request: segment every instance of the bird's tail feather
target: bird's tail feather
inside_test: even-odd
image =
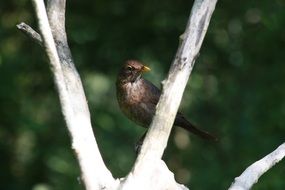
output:
[[[202,138],[207,140],[218,141],[218,138],[211,134],[206,131],[204,131],[198,128],[191,123],[185,118],[181,115],[177,115],[177,117],[175,121],[174,125],[176,125],[187,130],[188,131]]]

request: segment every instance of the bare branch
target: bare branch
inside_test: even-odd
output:
[[[157,108],[156,114],[150,127],[150,129],[146,137],[146,141],[142,148],[140,156],[145,156],[148,154],[157,158],[161,158],[164,150],[167,144],[168,138],[178,109],[181,101],[184,90],[196,59],[209,24],[212,13],[214,11],[216,0],[196,0],[193,6],[184,36],[183,40],[179,47],[169,72],[167,79],[163,81],[163,90]]]
[[[58,91],[65,121],[72,140],[72,146],[76,153],[80,166],[84,183],[87,190],[100,189],[116,189],[119,181],[115,181],[103,161],[93,134],[90,119],[90,115],[87,103],[79,75],[74,65],[68,44],[65,29],[65,0],[47,0],[48,16],[46,13],[43,0],[33,0],[38,18],[40,31],[43,38],[43,43],[50,61],[50,65]],[[181,190],[188,189],[184,186],[176,183],[173,175],[168,169],[166,164],[160,159],[166,146],[170,131],[186,84],[191,72],[199,51],[217,0],[196,0],[194,4],[186,30],[169,73],[168,77],[164,82],[163,90],[156,114],[150,128],[140,154],[131,172],[126,179],[123,179],[118,189],[177,189]]]
[[[78,159],[84,184],[87,190],[104,189],[114,189],[115,181],[109,171],[106,167],[101,156],[95,139],[93,133],[90,120],[90,114],[80,78],[74,66],[69,48],[68,48],[64,26],[65,0],[52,0],[48,2],[50,8],[49,13],[54,16],[49,16],[49,17],[53,27],[51,29],[50,27],[43,0],[33,0],[34,5],[38,19],[39,27],[43,40],[45,49],[49,58],[50,66],[54,76],[54,80],[59,94],[62,110],[72,141],[72,146]],[[60,31],[60,35],[56,33]],[[55,15],[61,15],[59,17]],[[56,44],[54,41],[55,38]]]
[[[47,0],[47,11],[48,17],[52,31],[53,36],[56,42],[59,41],[64,42],[64,44],[67,44],[67,38],[65,30],[65,14],[66,0]]]
[[[258,180],[263,174],[284,158],[285,154],[285,143],[281,145],[275,150],[263,158],[257,161],[248,167],[240,176],[235,178],[235,180],[231,186],[230,186],[229,190],[247,190],[251,188]]]
[[[40,45],[43,46],[42,38],[41,37],[39,33],[38,33],[28,25],[23,22],[21,23],[16,25],[19,30],[29,37],[34,41]]]
[[[149,130],[147,134],[139,155],[133,168],[126,180],[126,184],[132,187],[133,184],[141,184],[136,187],[141,187],[141,189],[165,189],[165,184],[172,184],[173,189],[184,189],[180,185],[176,183],[170,172],[168,177],[160,179],[161,175],[156,171],[160,171],[163,164],[161,164],[161,158],[165,148],[166,148],[169,135],[186,85],[196,59],[206,32],[210,21],[211,16],[215,8],[217,0],[195,0],[184,35],[183,35],[183,41],[181,42],[169,72],[167,79],[163,81],[163,90],[157,108],[155,117],[154,117]],[[163,183],[159,183],[159,181],[164,180]],[[155,183],[148,183],[151,181]]]

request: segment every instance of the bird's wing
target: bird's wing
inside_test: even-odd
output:
[[[145,96],[147,101],[148,102],[154,105],[155,107],[158,102],[161,94],[160,88],[159,90],[155,85],[154,85],[150,82],[146,80],[144,80],[145,85],[144,85],[146,88],[145,92]]]

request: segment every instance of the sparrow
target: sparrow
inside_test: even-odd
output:
[[[131,120],[137,124],[143,127],[147,128],[151,123],[156,110],[156,106],[159,100],[161,93],[160,89],[146,79],[142,78],[142,74],[146,72],[150,71],[150,68],[144,65],[140,62],[136,60],[127,60],[121,69],[118,75],[116,83],[116,88],[117,100],[120,108],[123,113]],[[186,119],[182,113],[178,112],[174,121],[174,125],[185,129],[190,132],[204,139],[216,141],[218,139],[209,133],[200,129],[196,127]],[[144,140],[145,134],[140,138],[140,144]]]

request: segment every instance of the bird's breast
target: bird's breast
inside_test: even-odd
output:
[[[138,124],[142,126],[144,126],[148,125],[151,120],[152,115],[154,110],[150,110],[145,101],[146,89],[142,86],[140,82],[135,82],[137,83],[128,83],[124,85],[121,86],[120,89],[117,89],[117,96],[120,108],[128,118],[132,120]]]
[[[141,85],[140,82],[135,82],[137,83],[128,83],[123,86],[124,96],[124,102],[125,102],[132,105],[140,103],[142,100],[143,99],[145,90],[144,89]]]

